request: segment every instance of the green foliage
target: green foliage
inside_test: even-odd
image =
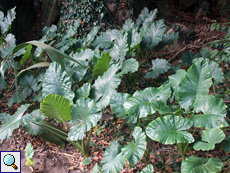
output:
[[[13,130],[22,125],[30,134],[39,136],[63,148],[65,144],[63,140],[69,142],[79,150],[84,156],[88,157],[91,136],[93,129],[101,118],[107,106],[111,108],[113,115],[123,119],[132,132],[132,141],[121,146],[117,140],[113,140],[104,153],[102,163],[102,172],[120,172],[127,160],[132,167],[140,161],[144,162],[146,167],[140,172],[154,172],[149,159],[152,141],[157,141],[164,145],[171,145],[176,144],[182,158],[181,172],[217,172],[224,168],[221,159],[211,158],[200,158],[193,156],[185,158],[188,147],[197,150],[214,150],[215,145],[223,141],[225,137],[224,133],[225,127],[230,127],[226,118],[226,106],[222,98],[216,94],[215,87],[227,80],[225,74],[216,62],[217,51],[210,53],[205,48],[198,55],[188,54],[183,55],[184,64],[191,65],[187,70],[181,70],[177,67],[172,68],[173,74],[168,76],[168,81],[156,87],[134,88],[134,94],[117,92],[119,86],[123,86],[125,77],[134,75],[138,70],[139,63],[135,55],[140,55],[144,53],[147,47],[148,51],[158,51],[166,45],[172,44],[177,35],[165,34],[166,27],[162,19],[155,21],[157,10],[150,11],[145,7],[135,24],[131,19],[126,21],[121,30],[113,29],[100,34],[99,27],[94,27],[91,31],[87,31],[88,35],[79,36],[80,30],[84,28],[80,19],[74,19],[66,28],[65,34],[57,33],[58,29],[54,26],[44,29],[45,34],[41,41],[32,41],[16,46],[11,50],[3,50],[4,57],[11,53],[12,57],[1,62],[1,89],[6,90],[5,80],[6,64],[15,69],[15,84],[16,92],[9,100],[8,105],[22,101],[22,105],[13,116],[3,113],[1,115],[1,120],[3,124],[0,129],[0,140],[8,138],[12,135]],[[170,69],[171,65],[165,60],[161,59],[152,60],[152,71],[142,75],[148,78],[154,78]],[[22,49],[28,47],[21,60],[22,64],[28,58],[35,64],[28,68],[21,71],[17,74],[14,54],[19,54]],[[40,55],[45,50],[52,61],[52,63],[32,61],[30,57],[36,57],[40,61]],[[25,103],[30,102],[26,98],[33,95],[32,100],[41,100],[35,106],[40,108],[31,111]],[[43,119],[47,117],[65,125],[67,130],[65,131]],[[201,138],[193,138],[198,126],[204,129]],[[229,136],[221,145],[224,150],[229,151]],[[83,5],[78,7],[82,12],[91,13],[87,10],[91,5],[82,3],[87,7],[82,9]],[[31,45],[37,46],[35,53],[31,55]],[[98,172],[101,168],[96,164],[92,172]],[[228,91],[224,89],[224,97],[228,98]],[[229,61],[224,58],[217,58],[225,63]],[[55,48],[49,45],[55,40],[56,42]],[[90,21],[92,17],[87,17],[86,21]],[[91,160],[85,160],[86,165]],[[49,68],[36,70],[42,67]],[[10,34],[9,39],[14,40]],[[19,86],[17,80],[20,76]],[[213,91],[213,96],[208,95]],[[94,3],[90,1],[92,8]],[[30,112],[23,116],[26,111]]]
[[[34,162],[32,158],[34,154],[33,148],[31,144],[32,143],[28,143],[25,149],[25,156],[27,160],[28,161],[24,164],[27,166],[34,166]]]

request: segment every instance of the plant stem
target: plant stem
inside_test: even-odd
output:
[[[216,94],[215,87],[212,81],[212,85],[214,94]]]
[[[150,142],[151,144],[150,138],[147,142],[147,150],[145,152],[145,157],[147,162],[149,162],[150,150]]]
[[[12,54],[12,59],[14,63],[14,75],[15,81],[15,85],[16,89],[15,87],[16,93],[17,104],[19,102],[18,95],[18,87],[17,74],[16,65]]]
[[[89,148],[90,140],[93,130],[93,128],[91,128],[87,141],[85,147],[85,151],[86,149],[87,153],[89,152]]]
[[[69,132],[70,130],[70,129],[67,125],[65,121],[64,122],[64,123],[67,128]]]
[[[222,168],[220,172],[222,172],[225,166],[226,167],[230,162],[230,157],[225,163]],[[228,171],[228,170],[230,167],[230,165],[225,171],[224,173],[227,171]]]

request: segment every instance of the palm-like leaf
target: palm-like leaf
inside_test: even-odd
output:
[[[65,121],[69,121],[70,119],[71,102],[69,100],[62,96],[58,96],[57,94],[50,94],[45,98],[44,98],[40,105],[40,110],[42,114],[49,118],[53,119],[59,123],[61,123]]]
[[[76,141],[83,138],[85,136],[85,132],[89,131],[92,128],[96,125],[98,120],[100,119],[102,114],[100,110],[95,106],[94,101],[88,98],[79,98],[81,99],[77,100],[76,105],[73,106],[71,116],[72,123],[75,124],[75,125],[70,128],[70,132],[68,134],[68,139],[72,141]]]
[[[156,118],[158,119],[154,120],[150,123],[149,124],[146,129],[146,133],[150,138],[163,144],[186,143],[192,143],[194,140],[192,134],[188,133],[186,130],[190,128],[192,126],[193,122],[181,117],[182,116],[167,115],[167,116]]]
[[[107,53],[104,53],[97,61],[97,63],[94,67],[93,72],[94,79],[97,79],[98,76],[102,76],[104,72],[106,72],[108,69],[111,59],[111,58],[110,54],[106,52]]]

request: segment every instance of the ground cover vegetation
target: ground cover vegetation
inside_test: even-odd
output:
[[[134,168],[140,161],[143,165],[141,172],[154,172],[154,167],[164,167],[165,161],[158,165],[151,160],[152,149],[153,145],[160,144],[164,146],[169,145],[178,150],[180,162],[173,161],[173,172],[226,172],[230,169],[229,165],[230,159],[228,155],[221,159],[208,155],[209,151],[214,150],[218,143],[225,152],[230,152],[230,137],[225,135],[229,128],[229,109],[226,105],[229,99],[229,39],[230,35],[229,28],[224,28],[227,34],[225,39],[216,41],[210,45],[214,48],[211,52],[206,48],[194,56],[191,52],[183,53],[183,68],[178,65],[173,66],[164,59],[158,58],[153,60],[149,69],[144,72],[138,70],[146,65],[149,53],[153,51],[157,52],[167,45],[171,45],[179,36],[175,33],[166,33],[166,27],[163,20],[156,20],[157,9],[150,11],[144,7],[135,23],[129,18],[120,29],[110,29],[100,33],[100,26],[93,26],[84,36],[81,26],[81,19],[74,19],[66,26],[64,34],[55,25],[45,28],[43,38],[39,41],[30,41],[16,46],[14,36],[8,32],[12,21],[15,17],[15,9],[10,10],[6,17],[0,12],[1,30],[1,46],[0,50],[2,59],[0,84],[1,94],[9,90],[5,73],[9,69],[14,68],[14,81],[10,89],[16,91],[8,100],[9,107],[20,102],[21,106],[13,116],[6,113],[1,113],[0,141],[9,138],[20,125],[32,135],[38,135],[42,138],[63,148],[67,142],[73,145],[87,158],[90,154],[90,147],[93,143],[91,139],[93,133],[100,134],[101,128],[105,127],[103,117],[109,111],[112,115],[111,125],[115,121],[122,122],[121,128],[128,128],[131,135],[123,136],[124,140],[112,140],[106,149],[100,164],[96,164],[91,172],[120,172],[124,166],[128,165],[128,169]],[[33,165],[33,151],[29,144],[27,148],[27,165]],[[29,59],[33,64],[26,69],[20,69]],[[198,157],[193,154],[200,150],[205,152],[205,157]],[[42,56],[44,50],[52,61],[50,63]],[[64,124],[63,128],[54,125],[48,120],[53,120],[60,124]],[[167,74],[159,82],[155,82],[161,74]],[[32,46],[37,46],[36,50],[32,53]],[[27,97],[32,97],[29,102]],[[90,158],[84,162],[90,162]],[[142,77],[137,79],[137,75]]]

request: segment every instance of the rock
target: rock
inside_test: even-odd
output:
[[[122,26],[129,17],[130,19],[129,11],[125,9],[121,9],[123,10],[119,10],[116,15],[116,17],[118,20],[118,25]]]
[[[186,26],[181,24],[177,24],[180,28],[179,36],[177,40],[175,40],[173,44],[168,46],[170,50],[178,50],[185,42],[186,44],[190,43],[191,40],[189,39],[188,35],[190,31],[190,29]],[[175,32],[172,28],[168,30],[167,33],[175,33]]]
[[[58,22],[60,15],[60,9],[58,5],[58,0],[43,0],[42,2],[41,13],[40,22],[42,25],[42,27],[48,26],[49,28],[52,24],[56,24]]]

